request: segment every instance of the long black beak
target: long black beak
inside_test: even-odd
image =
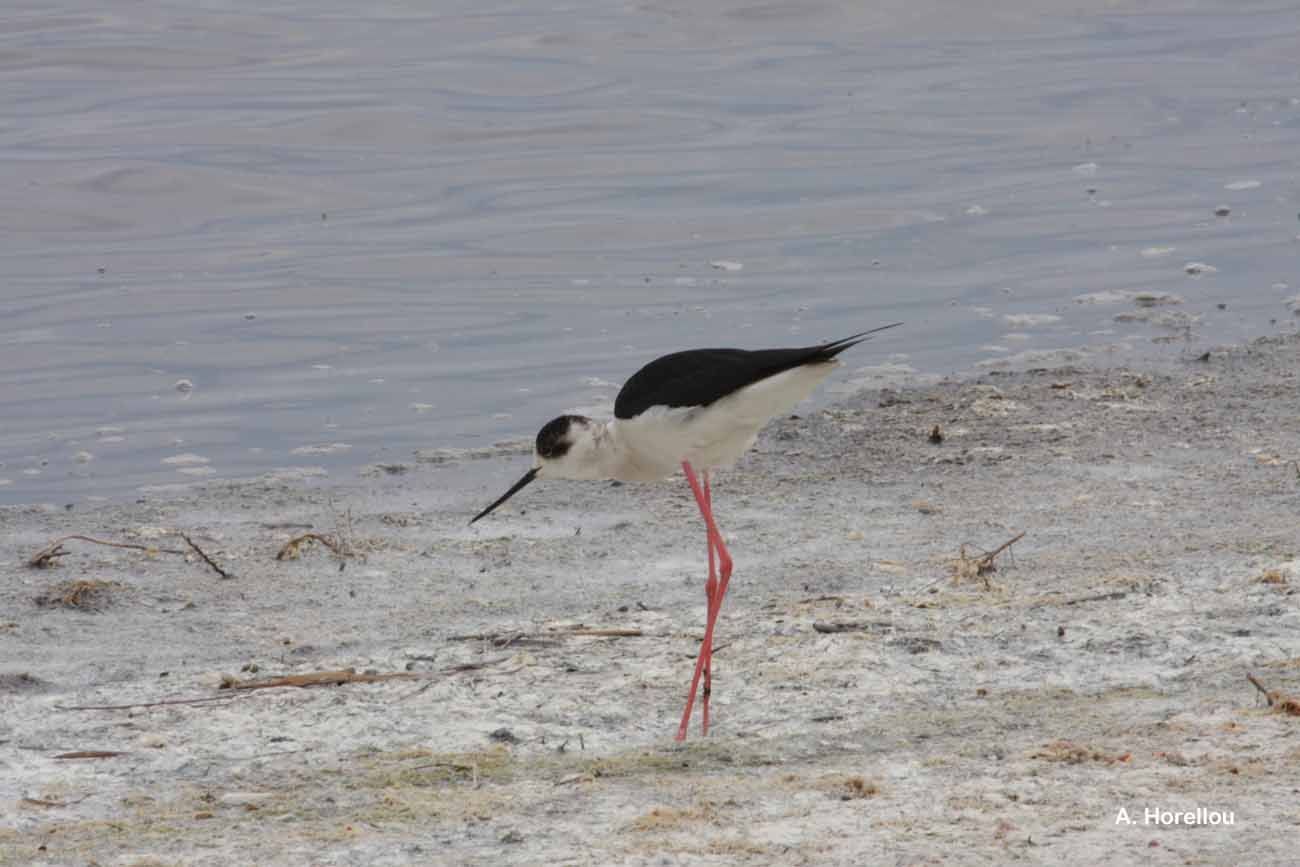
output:
[[[518,481],[502,496],[478,514],[468,523],[472,524],[490,513],[509,499],[536,478],[540,468],[535,467],[530,470]]]

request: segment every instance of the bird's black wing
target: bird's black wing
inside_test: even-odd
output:
[[[863,340],[870,334],[894,326],[889,325],[833,342],[809,347],[759,350],[725,349],[695,349],[669,354],[650,362],[630,377],[619,393],[615,403],[615,417],[629,420],[653,406],[681,407],[686,406],[706,406],[748,385],[802,365],[832,361],[837,354]]]

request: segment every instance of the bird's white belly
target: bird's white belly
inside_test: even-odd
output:
[[[836,364],[832,362],[794,368],[752,384],[705,407],[652,407],[633,419],[620,419],[613,422],[622,457],[614,471],[614,478],[630,481],[657,480],[676,473],[684,459],[700,470],[729,466],[752,446],[761,428],[772,418],[789,412],[827,377]]]

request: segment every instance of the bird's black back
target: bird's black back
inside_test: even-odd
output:
[[[889,325],[834,342],[801,348],[749,350],[727,348],[688,350],[665,355],[644,366],[628,379],[616,398],[615,417],[629,420],[653,406],[681,407],[706,406],[744,387],[780,373],[807,364],[830,362],[842,351],[865,339],[867,335],[895,325]]]

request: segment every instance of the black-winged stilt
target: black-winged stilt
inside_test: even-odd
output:
[[[474,517],[471,524],[486,516],[535,479],[651,481],[665,479],[681,468],[692,490],[707,530],[709,576],[706,585],[707,612],[705,631],[676,740],[685,740],[701,675],[705,678],[701,702],[702,732],[708,735],[713,635],[716,621],[732,572],[732,560],[712,513],[709,471],[732,464],[753,444],[761,428],[772,418],[789,412],[821,383],[838,363],[836,356],[875,333],[902,324],[894,323],[839,340],[809,347],[749,351],[738,349],[695,349],[665,355],[644,366],[627,381],[616,398],[614,419],[602,422],[576,415],[562,415],[547,423],[537,435],[533,467],[502,496]]]

